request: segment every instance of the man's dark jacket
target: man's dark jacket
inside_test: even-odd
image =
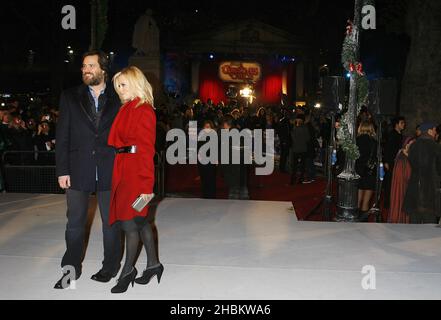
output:
[[[111,84],[107,84],[105,92],[99,98],[99,111],[97,111],[89,88],[85,85],[66,90],[61,94],[60,103],[60,112],[56,132],[56,172],[58,176],[71,175],[71,189],[75,190],[92,192],[97,191],[106,191],[111,189],[112,172],[115,153],[113,147],[108,146],[107,142],[110,129],[121,104]]]
[[[423,211],[430,213],[433,216],[440,217],[439,207],[440,195],[436,191],[440,188],[441,168],[441,146],[434,141],[431,137],[424,135],[418,139],[410,148],[408,157],[411,167],[411,176],[409,180],[405,198],[403,205],[405,212],[412,216],[417,216]]]

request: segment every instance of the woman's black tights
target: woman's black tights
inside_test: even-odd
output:
[[[126,246],[126,260],[119,278],[121,278],[128,274],[132,271],[136,261],[140,239],[142,240],[147,256],[147,267],[155,265],[159,263],[156,250],[152,227],[145,217],[138,217],[127,221],[122,221],[121,227],[125,234]]]

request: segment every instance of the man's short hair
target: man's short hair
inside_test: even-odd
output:
[[[400,121],[405,121],[405,117],[401,116],[400,116],[393,118],[391,121],[392,127],[394,127],[398,124],[399,124]]]
[[[105,71],[107,78],[109,75],[110,67],[110,63],[108,57],[108,56],[104,51],[100,50],[92,50],[83,54],[83,61],[86,57],[91,56],[98,56],[98,62],[102,70]]]

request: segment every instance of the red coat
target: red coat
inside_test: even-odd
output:
[[[108,144],[117,148],[134,145],[138,146],[135,154],[126,153],[116,154],[113,170],[109,224],[111,225],[117,221],[121,221],[130,220],[137,216],[147,216],[148,212],[148,206],[141,212],[136,211],[130,206],[140,194],[149,194],[153,193],[154,183],[154,162],[156,130],[156,117],[152,106],[148,104],[143,104],[135,108],[139,101],[139,97],[122,106],[113,123],[108,140]]]

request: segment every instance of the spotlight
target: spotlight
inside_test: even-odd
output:
[[[249,87],[245,87],[244,89],[240,90],[240,95],[245,98],[249,98],[252,94],[252,89]]]
[[[210,54],[209,57],[211,60],[214,59],[214,55],[212,54]]]
[[[321,108],[321,104],[319,103],[318,103],[314,106],[316,109],[320,109]]]
[[[249,86],[245,86],[240,92],[241,97],[248,99],[249,103],[252,103],[255,97],[253,95],[253,89]]]
[[[349,80],[351,78],[351,74],[349,71],[346,75],[346,76]]]

